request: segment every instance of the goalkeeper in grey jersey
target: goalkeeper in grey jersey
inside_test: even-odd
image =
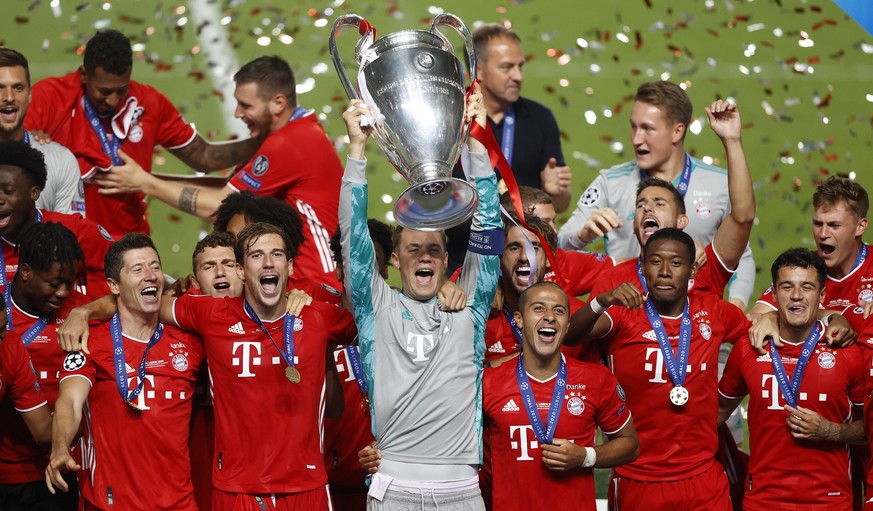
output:
[[[484,509],[478,485],[478,468],[481,462],[481,385],[484,351],[484,330],[498,278],[499,256],[488,250],[468,251],[459,285],[467,294],[467,308],[452,314],[440,311],[436,297],[447,263],[444,233],[397,229],[391,262],[401,273],[402,291],[392,290],[375,268],[373,244],[367,230],[367,192],[364,149],[369,130],[360,126],[362,114],[369,112],[363,101],[353,100],[343,116],[351,140],[342,187],[339,212],[346,291],[349,295],[358,329],[362,364],[370,401],[374,437],[382,456],[381,466],[371,483],[367,509],[390,510],[424,502],[449,510]],[[503,249],[502,226],[499,211],[496,178],[483,145],[469,136],[471,170],[480,199],[472,229],[480,247],[493,233],[492,245]],[[467,101],[467,118],[485,127],[486,115],[478,89]]]

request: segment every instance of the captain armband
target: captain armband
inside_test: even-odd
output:
[[[504,231],[502,228],[493,230],[475,231],[470,233],[468,245],[468,250],[481,255],[501,255],[504,250]]]

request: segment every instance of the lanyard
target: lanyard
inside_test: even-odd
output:
[[[522,343],[522,333],[515,320],[514,315],[508,308],[505,304],[503,308],[503,313],[506,319],[510,326],[515,338],[519,345]]]
[[[293,112],[291,117],[289,118],[288,123],[289,123],[308,114],[314,111],[304,109],[298,105]]]
[[[647,294],[648,292],[647,284],[642,271],[641,264],[641,260],[642,256],[636,261],[636,269],[638,278],[642,288],[644,294]]]
[[[24,129],[23,134],[23,141],[29,146],[31,143],[31,137],[28,131]]]
[[[692,327],[689,309],[689,305],[687,300],[682,314],[678,349],[675,357],[662,321],[652,302],[647,299],[644,304],[647,317],[656,336],[664,361],[665,367],[672,381],[676,387],[681,387],[684,383],[686,375]]]
[[[676,187],[682,197],[684,198],[688,189],[691,173],[692,162],[690,157],[686,152],[685,156],[684,165],[679,184]],[[648,172],[644,169],[640,169],[640,180],[643,180],[649,176]]]
[[[116,382],[119,393],[124,401],[131,406],[136,408],[133,402],[141,392],[144,384],[146,373],[146,363],[149,350],[161,339],[163,332],[163,325],[159,322],[155,331],[149,340],[138,368],[137,370],[138,378],[138,383],[135,389],[129,392],[122,334],[122,328],[119,316],[117,312],[112,318],[110,324],[110,331],[113,343],[113,359],[116,376]]]
[[[504,116],[503,129],[501,144],[501,149],[507,162],[511,165],[512,161],[512,152],[514,143],[515,129],[515,116],[514,105],[510,104]]]
[[[121,140],[116,137],[110,137],[107,133],[98,114],[87,95],[83,93],[82,105],[86,116],[101,144],[103,153],[110,158],[112,165],[119,166],[124,163],[116,152],[121,149]]]
[[[363,395],[368,395],[368,386],[366,380],[365,380],[358,347],[350,345],[346,347],[346,357],[349,365],[360,389]]]
[[[814,348],[820,337],[819,326],[817,322],[810,331],[804,342],[803,347],[792,376],[789,382],[788,378],[780,356],[774,342],[771,341],[770,346],[771,360],[775,376],[785,401],[791,406],[796,408],[798,392],[806,365],[812,354]]]
[[[244,310],[256,323],[263,333],[268,337],[287,364],[286,373],[286,377],[294,383],[299,382],[299,373],[294,367],[294,351],[293,330],[296,319],[295,316],[286,313],[284,317],[283,327],[283,338],[284,350],[278,346],[265,326],[247,300],[244,300]],[[293,381],[293,375],[296,375],[297,381]]]
[[[866,244],[862,242],[861,247],[857,256],[854,264],[852,270],[853,271],[863,264],[868,254],[868,248]]]
[[[536,438],[542,444],[551,444],[553,439],[561,411],[566,390],[567,367],[562,355],[555,382],[554,390],[547,417],[547,424],[543,425],[523,361],[523,354],[520,354],[517,361],[516,378],[525,408]]]
[[[47,326],[51,318],[44,316],[40,316],[34,324],[21,335],[21,339],[25,347],[29,346],[32,342]],[[7,329],[14,332],[13,321],[12,301],[11,292],[12,284],[11,282],[4,288],[3,292],[6,303],[7,321]]]

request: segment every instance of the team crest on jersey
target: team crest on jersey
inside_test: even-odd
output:
[[[836,359],[833,353],[825,351],[820,353],[817,360],[819,366],[824,369],[830,369],[834,367],[836,363]]]
[[[697,216],[702,219],[705,219],[711,216],[712,210],[709,204],[703,203],[697,204],[696,212]]]
[[[130,131],[127,138],[131,143],[137,143],[141,141],[143,137],[144,132],[142,126],[138,124],[131,125]]]
[[[712,333],[711,327],[708,324],[704,323],[700,323],[699,326],[699,330],[702,337],[706,340],[710,340]]]
[[[626,401],[626,398],[625,393],[621,385],[617,383],[616,386],[616,391],[619,397],[622,401]]]
[[[583,413],[585,409],[585,405],[584,400],[577,396],[573,396],[568,400],[567,405],[567,409],[569,413],[575,416],[579,416]]]
[[[601,196],[601,191],[597,188],[592,186],[585,191],[580,199],[580,203],[584,206],[590,206],[594,204],[599,200]]]
[[[66,371],[74,371],[80,369],[85,365],[86,359],[85,355],[80,352],[70,352],[65,358],[63,362],[63,366]]]
[[[104,238],[108,241],[110,242],[114,242],[115,240],[103,226],[98,224],[97,226],[99,231]]]
[[[303,329],[304,324],[302,318],[296,317],[295,316],[295,321],[293,327],[293,331],[297,332]]]
[[[260,154],[255,160],[252,166],[252,174],[255,176],[262,176],[268,171],[269,167],[269,161],[266,155]]]
[[[873,290],[869,289],[862,289],[858,296],[858,303],[867,302],[873,301]]]
[[[176,370],[180,372],[186,371],[189,367],[189,363],[187,357],[182,353],[176,353],[171,360],[172,367]]]

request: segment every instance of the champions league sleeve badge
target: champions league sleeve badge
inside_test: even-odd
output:
[[[599,189],[592,186],[585,190],[585,191],[580,199],[580,203],[584,206],[590,206],[595,204],[601,197],[601,193]]]
[[[251,171],[253,175],[259,177],[263,175],[268,171],[269,167],[269,161],[266,155],[262,154],[258,155],[253,164]]]
[[[65,371],[75,371],[80,369],[85,366],[86,359],[85,355],[80,352],[70,352],[65,358],[63,362],[63,367]]]

